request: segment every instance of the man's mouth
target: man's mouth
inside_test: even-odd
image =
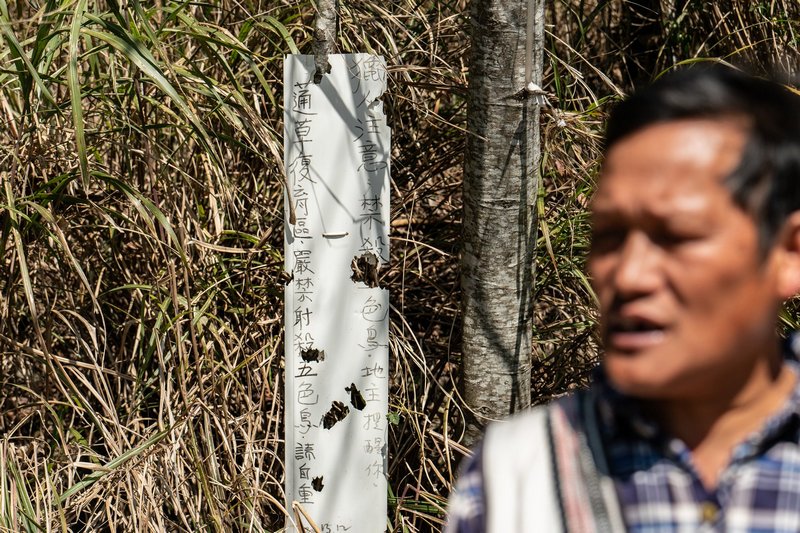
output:
[[[610,349],[633,352],[652,347],[663,341],[666,329],[662,324],[644,317],[614,317],[609,321],[606,336],[606,349]]]

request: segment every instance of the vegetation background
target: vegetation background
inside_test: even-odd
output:
[[[282,446],[282,58],[287,53],[310,52],[311,1],[263,0],[175,1],[101,0],[0,0],[0,421],[0,531],[275,531],[284,524]],[[461,402],[458,395],[460,185],[469,45],[466,0],[341,1],[339,41],[340,51],[384,54],[391,71],[385,105],[394,134],[391,241],[393,265],[383,276],[391,291],[390,531],[439,530],[459,460],[463,457]],[[593,297],[582,271],[588,240],[586,211],[598,165],[603,119],[610,106],[635,85],[683,62],[710,61],[748,62],[759,72],[772,65],[797,73],[800,9],[794,0],[746,1],[556,0],[548,4],[545,85],[551,105],[542,116],[544,152],[540,190],[535,333],[538,362],[532,384],[540,401],[583,384],[595,361]],[[785,322],[793,325],[796,312],[786,311]]]

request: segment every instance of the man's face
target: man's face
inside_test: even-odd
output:
[[[605,349],[605,372],[620,391],[639,397],[656,399],[695,398],[714,394],[715,388],[746,376],[760,356],[774,355],[776,318],[779,306],[775,263],[770,252],[765,259],[759,250],[758,233],[753,218],[738,206],[722,182],[738,165],[748,133],[740,122],[731,120],[679,120],[651,126],[620,140],[608,153],[593,204],[593,243],[588,266],[601,308],[600,332]]]

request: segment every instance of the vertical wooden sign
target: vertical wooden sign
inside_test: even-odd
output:
[[[285,268],[291,279],[285,289],[286,458],[287,509],[299,504],[323,532],[375,533],[386,530],[387,514],[388,312],[388,291],[378,286],[378,271],[388,263],[390,133],[380,99],[386,88],[386,68],[383,58],[365,54],[329,55],[331,70],[318,85],[314,83],[314,56],[287,55],[284,68],[284,154],[288,188],[285,200]],[[287,531],[302,531],[294,518],[287,521]]]

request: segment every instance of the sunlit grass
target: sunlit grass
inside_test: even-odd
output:
[[[196,3],[168,1],[123,3],[90,1],[0,2],[0,270],[0,526],[6,531],[275,531],[285,519],[283,485],[282,238],[282,61],[285,53],[310,52],[311,4],[270,1]],[[458,264],[468,47],[465,1],[385,2],[342,2],[339,50],[380,53],[386,57],[390,74],[385,106],[393,133],[392,266],[383,276],[391,291],[390,528],[396,531],[433,531],[442,527],[446,497],[463,456],[461,402],[456,390],[460,350]],[[589,238],[586,211],[599,162],[603,117],[609,105],[630,86],[632,64],[613,22],[620,18],[619,5],[561,1],[552,9],[545,85],[555,106],[542,115],[544,146],[538,244],[535,390],[542,400],[583,384],[595,360],[593,299],[582,269]],[[713,56],[775,57],[796,43],[789,2],[746,8],[734,3],[709,22],[690,11],[670,25],[658,66],[667,69],[673,59]]]

